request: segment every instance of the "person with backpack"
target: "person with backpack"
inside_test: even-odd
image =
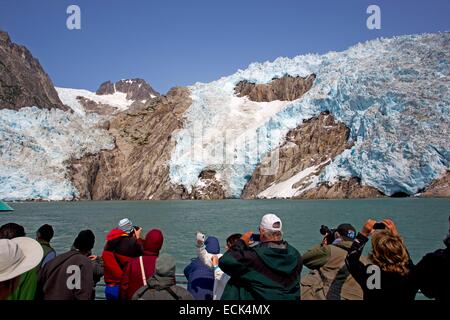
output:
[[[105,296],[107,300],[119,300],[120,286],[123,273],[129,261],[143,254],[142,239],[140,239],[142,228],[134,227],[132,223],[128,218],[125,218],[120,220],[117,228],[115,228],[109,232],[106,238],[106,243],[102,254],[104,270],[105,292]]]
[[[162,232],[158,229],[152,229],[146,235],[143,246],[143,255],[132,259],[127,265],[123,273],[120,286],[120,296],[121,300],[130,300],[136,291],[141,287],[147,283],[147,279],[153,276],[155,269],[156,261],[163,244],[163,240],[164,240]]]
[[[41,245],[43,249],[44,253],[43,259],[42,260],[39,266],[40,268],[44,267],[47,263],[56,257],[56,251],[51,247],[50,242],[54,235],[54,231],[52,226],[47,224],[44,224],[37,230],[36,235],[36,239]]]
[[[427,254],[420,260],[412,271],[410,277],[413,284],[416,289],[420,289],[425,296],[431,299],[435,299],[441,301],[450,301],[450,227],[448,233],[443,242],[446,247],[445,249],[439,249],[433,252]],[[449,225],[450,223],[450,215],[449,217]]]
[[[176,285],[176,263],[175,258],[167,254],[161,254],[156,261],[156,267],[154,275],[148,279],[147,284],[136,291],[131,300],[194,300],[194,297],[183,287]]]
[[[95,236],[91,230],[84,230],[79,233],[74,242],[71,250],[56,257],[45,265],[39,272],[38,289],[39,298],[46,300],[93,300],[95,296],[94,291],[94,267],[89,257],[95,242]]]
[[[363,292],[360,286],[351,275],[346,267],[345,260],[348,252],[356,235],[355,229],[351,224],[343,223],[335,229],[324,228],[325,236],[321,244],[315,246],[302,255],[303,265],[312,270],[301,279],[301,300],[362,300],[363,296]]]

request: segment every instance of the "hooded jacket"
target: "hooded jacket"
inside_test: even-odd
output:
[[[147,285],[142,287],[136,291],[132,298],[134,300],[193,300],[192,295],[184,288],[176,285],[176,269],[175,258],[166,254],[162,254],[157,260],[155,274],[147,281]]]
[[[214,271],[208,266],[199,258],[194,258],[191,262],[184,270],[184,273],[188,281],[187,290],[193,295],[196,300],[213,300],[214,279],[215,281]],[[219,241],[214,237],[211,236],[206,239],[205,244],[206,251],[211,254],[219,254],[220,250]]]
[[[104,248],[102,255],[104,266],[104,280],[107,285],[119,285],[125,268],[128,263],[132,258],[140,256],[143,252],[141,239],[137,239],[133,236],[132,236],[117,228],[110,231],[106,238],[107,242]]]
[[[302,260],[301,256],[297,250],[284,241],[268,242],[263,242],[253,247],[248,247],[243,240],[239,240],[232,248],[225,253],[219,261],[219,265],[220,269],[231,277],[226,286],[221,300],[300,300],[300,275],[302,268]]]
[[[43,298],[45,300],[90,300],[94,298],[93,290],[94,286],[93,274],[94,272],[93,266],[91,260],[80,252],[76,250],[72,250],[58,256],[49,262],[40,270],[39,275],[38,286],[39,298]],[[69,277],[73,278],[75,272],[73,268],[75,265],[80,271],[80,279],[79,288],[74,287],[73,289],[69,288],[67,284],[74,282]]]
[[[155,264],[163,243],[163,235],[161,231],[157,229],[153,229],[146,234],[143,246],[144,251],[142,257],[145,274],[145,279],[148,279],[152,277],[155,271]],[[144,285],[140,263],[140,257],[136,258],[133,258],[127,265],[122,276],[120,286],[120,298],[123,300],[130,300],[135,292]]]

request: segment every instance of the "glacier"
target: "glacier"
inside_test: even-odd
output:
[[[333,183],[340,179],[359,177],[363,185],[373,186],[388,196],[400,192],[412,195],[418,193],[449,168],[450,158],[450,79],[450,31],[441,33],[399,36],[392,38],[382,38],[358,44],[342,52],[330,52],[323,55],[311,54],[297,56],[293,58],[278,58],[272,62],[254,63],[244,70],[210,83],[196,83],[190,87],[192,103],[184,116],[184,127],[173,136],[176,143],[170,162],[170,178],[173,183],[184,185],[188,190],[200,183],[199,174],[206,169],[212,169],[226,189],[228,196],[239,197],[246,183],[263,156],[281,144],[287,132],[301,124],[305,120],[326,111],[331,112],[337,121],[343,122],[350,130],[350,139],[355,145],[335,158],[322,172],[315,183]],[[269,103],[255,103],[235,96],[234,89],[238,82],[245,80],[255,83],[268,83],[275,77],[287,75],[304,77],[313,73],[317,76],[312,88],[299,99],[289,102],[274,101]]]
[[[77,196],[77,191],[69,179],[67,165],[69,160],[73,158],[79,158],[88,153],[97,153],[103,149],[113,149],[115,146],[113,137],[104,130],[96,127],[101,118],[95,114],[90,114],[82,117],[75,113],[71,113],[56,109],[47,110],[34,107],[26,107],[17,111],[5,109],[0,110],[0,199],[14,201],[38,199],[47,200],[71,200]]]

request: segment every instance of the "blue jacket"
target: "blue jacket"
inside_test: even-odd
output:
[[[193,295],[196,300],[213,300],[214,274],[213,269],[211,269],[202,262],[201,262],[199,258],[194,258],[188,266],[184,269],[184,273],[188,281],[187,290]],[[217,238],[211,236],[206,239],[205,244],[206,249],[208,253],[214,254],[218,254],[220,251],[220,247]]]

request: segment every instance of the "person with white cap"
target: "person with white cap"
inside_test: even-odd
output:
[[[33,239],[26,237],[18,237],[11,239],[0,239],[0,300],[11,299],[12,294],[21,283],[20,278],[21,275],[35,268],[40,262],[43,256],[43,250],[40,244]]]
[[[219,259],[219,266],[221,270],[230,276],[229,280],[222,295],[221,300],[300,300],[300,275],[302,268],[302,259],[300,253],[293,247],[283,240],[282,223],[281,219],[274,214],[268,213],[262,217],[259,228],[260,235],[259,243],[251,245],[252,239],[256,239],[251,230],[247,232]]]
[[[102,255],[104,266],[105,296],[107,300],[119,300],[120,285],[123,274],[127,265],[132,259],[143,255],[143,240],[141,237],[142,228],[133,225],[130,219],[125,218],[120,220],[117,227],[109,232],[106,238],[106,243]]]

